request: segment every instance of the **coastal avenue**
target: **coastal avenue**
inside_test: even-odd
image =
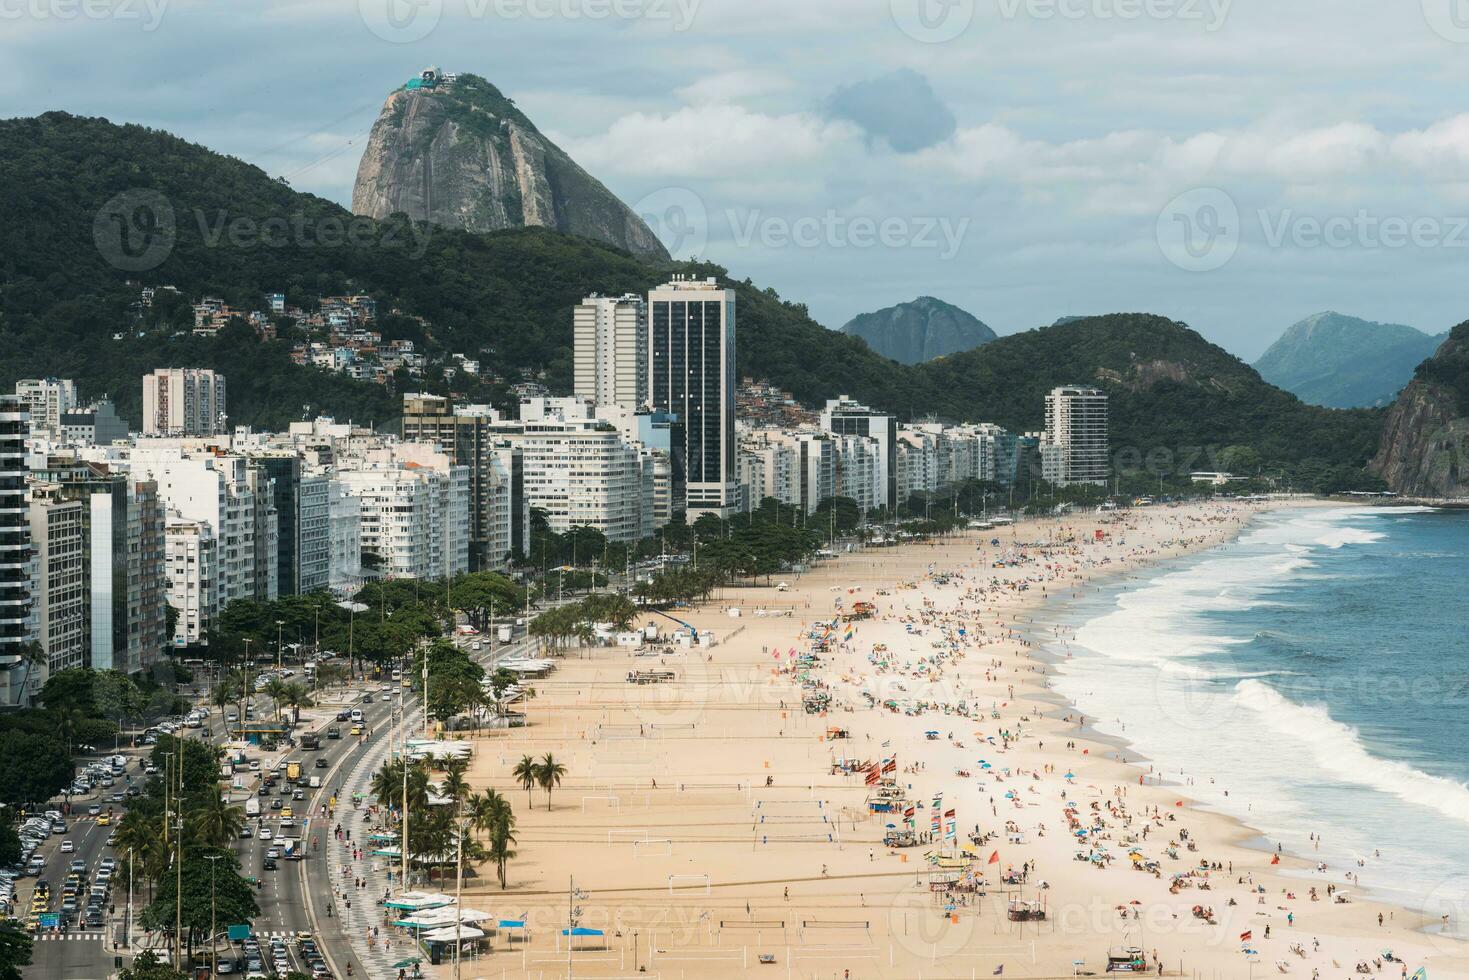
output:
[[[293,937],[305,931],[316,935],[334,969],[358,960],[338,925],[339,917],[327,918],[326,907],[333,904],[330,873],[319,858],[331,834],[331,823],[320,817],[334,790],[356,776],[340,804],[350,808],[350,794],[370,779],[371,769],[355,772],[363,758],[388,739],[402,737],[395,724],[400,700],[410,723],[409,736],[421,731],[422,719],[416,694],[388,680],[355,685],[307,713],[314,720],[297,733],[298,747],[273,756],[283,766],[286,759],[301,761],[303,786],[312,775],[322,776],[320,790],[306,789],[304,801],[279,793],[280,783],[263,797],[256,795],[268,763],[262,761],[262,773],[239,772],[240,789],[231,789],[231,802],[242,807],[252,795],[261,802],[260,816],[247,820],[252,836],[235,840],[232,847],[240,857],[241,873],[261,879],[257,899],[261,912],[252,926],[267,955],[271,937]],[[29,975],[77,980],[103,980],[114,972],[114,950],[125,952],[124,926],[128,892],[126,879],[115,879],[109,899],[114,910],[103,927],[87,928],[79,921],[66,933],[37,935]],[[60,884],[72,861],[84,861],[88,880],[94,880],[100,861],[115,854],[106,842],[117,821],[103,827],[87,810],[93,804],[120,816],[125,806],[108,800],[126,789],[126,780],[119,778],[116,785],[73,800],[67,833],[46,844],[47,866],[40,879],[24,879],[17,893],[17,907],[28,907],[36,880],[50,881],[58,905]],[[276,860],[276,871],[262,869],[267,849],[281,845],[281,835],[299,838],[308,858],[298,861]],[[367,742],[350,734],[351,723],[336,720],[337,711],[356,707],[363,712]],[[122,751],[128,758],[126,774],[138,783],[144,778],[141,767],[151,747]],[[295,941],[287,941],[288,968],[308,973]],[[294,827],[282,829],[282,811],[269,808],[275,798],[293,806]],[[523,651],[524,638],[482,657],[487,661]],[[301,750],[298,737],[309,731],[319,732],[319,750]],[[222,744],[218,710],[212,708],[208,741]],[[146,890],[138,886],[132,897],[135,918],[146,903]],[[267,697],[255,698],[256,714],[264,718],[272,714]],[[327,739],[326,729],[336,726],[341,730],[341,739]],[[323,849],[312,855],[310,849],[312,835],[319,838]],[[61,841],[72,841],[74,852],[60,853]],[[268,975],[276,972],[268,954],[263,964]],[[134,928],[134,942],[141,948],[143,933]],[[261,840],[261,829],[269,829],[271,840]],[[328,767],[317,768],[316,759],[327,759]],[[384,687],[392,700],[383,701]],[[237,943],[231,955],[241,954]]]

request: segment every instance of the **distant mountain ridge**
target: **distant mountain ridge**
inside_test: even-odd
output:
[[[670,256],[643,219],[535,128],[535,124],[492,84],[476,75],[465,74],[427,86],[421,78],[389,95],[373,128],[359,166],[352,194],[352,211],[381,220],[400,212],[417,221],[475,232],[541,226],[602,241],[638,255],[665,260]]]
[[[972,349],[995,340],[997,336],[991,328],[969,313],[953,305],[929,296],[921,296],[913,301],[855,317],[841,328],[841,332],[861,339],[875,352],[907,365],[919,364],[940,357]]]
[[[1410,326],[1373,322],[1333,312],[1321,312],[1292,325],[1254,365],[1265,380],[1293,393],[1308,403],[1337,408],[1387,406],[1408,382],[1419,364],[1433,354],[1446,336],[1432,337]]]

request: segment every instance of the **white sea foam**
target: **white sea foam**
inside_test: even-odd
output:
[[[1342,782],[1393,795],[1420,806],[1428,807],[1459,822],[1469,824],[1469,786],[1456,781],[1422,772],[1405,763],[1376,757],[1367,750],[1356,729],[1332,719],[1325,706],[1296,704],[1259,680],[1247,679],[1239,682],[1235,690],[1236,701],[1260,716],[1263,725],[1309,751],[1320,768]]]

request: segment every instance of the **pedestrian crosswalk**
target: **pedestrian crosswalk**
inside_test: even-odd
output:
[[[55,941],[82,941],[99,942],[104,939],[104,932],[66,933],[42,932],[34,937],[36,942]]]

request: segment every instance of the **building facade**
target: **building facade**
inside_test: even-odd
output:
[[[1046,398],[1046,429],[1042,445],[1055,448],[1050,455],[1051,462],[1043,478],[1049,483],[1060,486],[1083,484],[1105,485],[1109,474],[1108,402],[1106,393],[1094,387],[1066,386],[1053,389]],[[1048,455],[1043,453],[1043,467]]]
[[[863,505],[865,510],[874,507],[894,507],[900,502],[898,482],[898,424],[895,416],[875,411],[843,395],[827,402],[821,416],[821,429],[835,436],[857,436],[873,440],[877,452],[876,467],[872,489],[858,489],[855,484],[856,473],[843,481],[843,495],[860,501],[869,500],[876,502]]]
[[[175,436],[209,436],[227,432],[226,391],[225,378],[208,369],[178,368],[161,368],[143,377],[143,434],[148,435]]]
[[[29,506],[26,482],[25,443],[31,426],[26,402],[17,395],[0,395],[0,705],[15,706],[30,695],[26,681],[31,670],[25,656],[30,641],[28,619],[31,599]]]
[[[629,294],[619,297],[590,296],[574,309],[573,322],[574,344],[574,395],[601,405],[619,405],[636,409],[648,399],[648,347],[647,304],[641,296]]]
[[[734,290],[721,288],[715,280],[676,279],[650,292],[648,303],[649,331],[649,406],[679,417],[684,441],[681,464],[686,475],[686,517],[690,522],[705,514],[728,517],[738,503],[735,424],[735,376],[736,300]]]
[[[63,414],[74,410],[78,404],[78,396],[75,382],[69,379],[46,378],[42,379],[24,379],[16,382],[15,390],[29,413],[29,425],[32,431],[56,434],[61,430]]]

